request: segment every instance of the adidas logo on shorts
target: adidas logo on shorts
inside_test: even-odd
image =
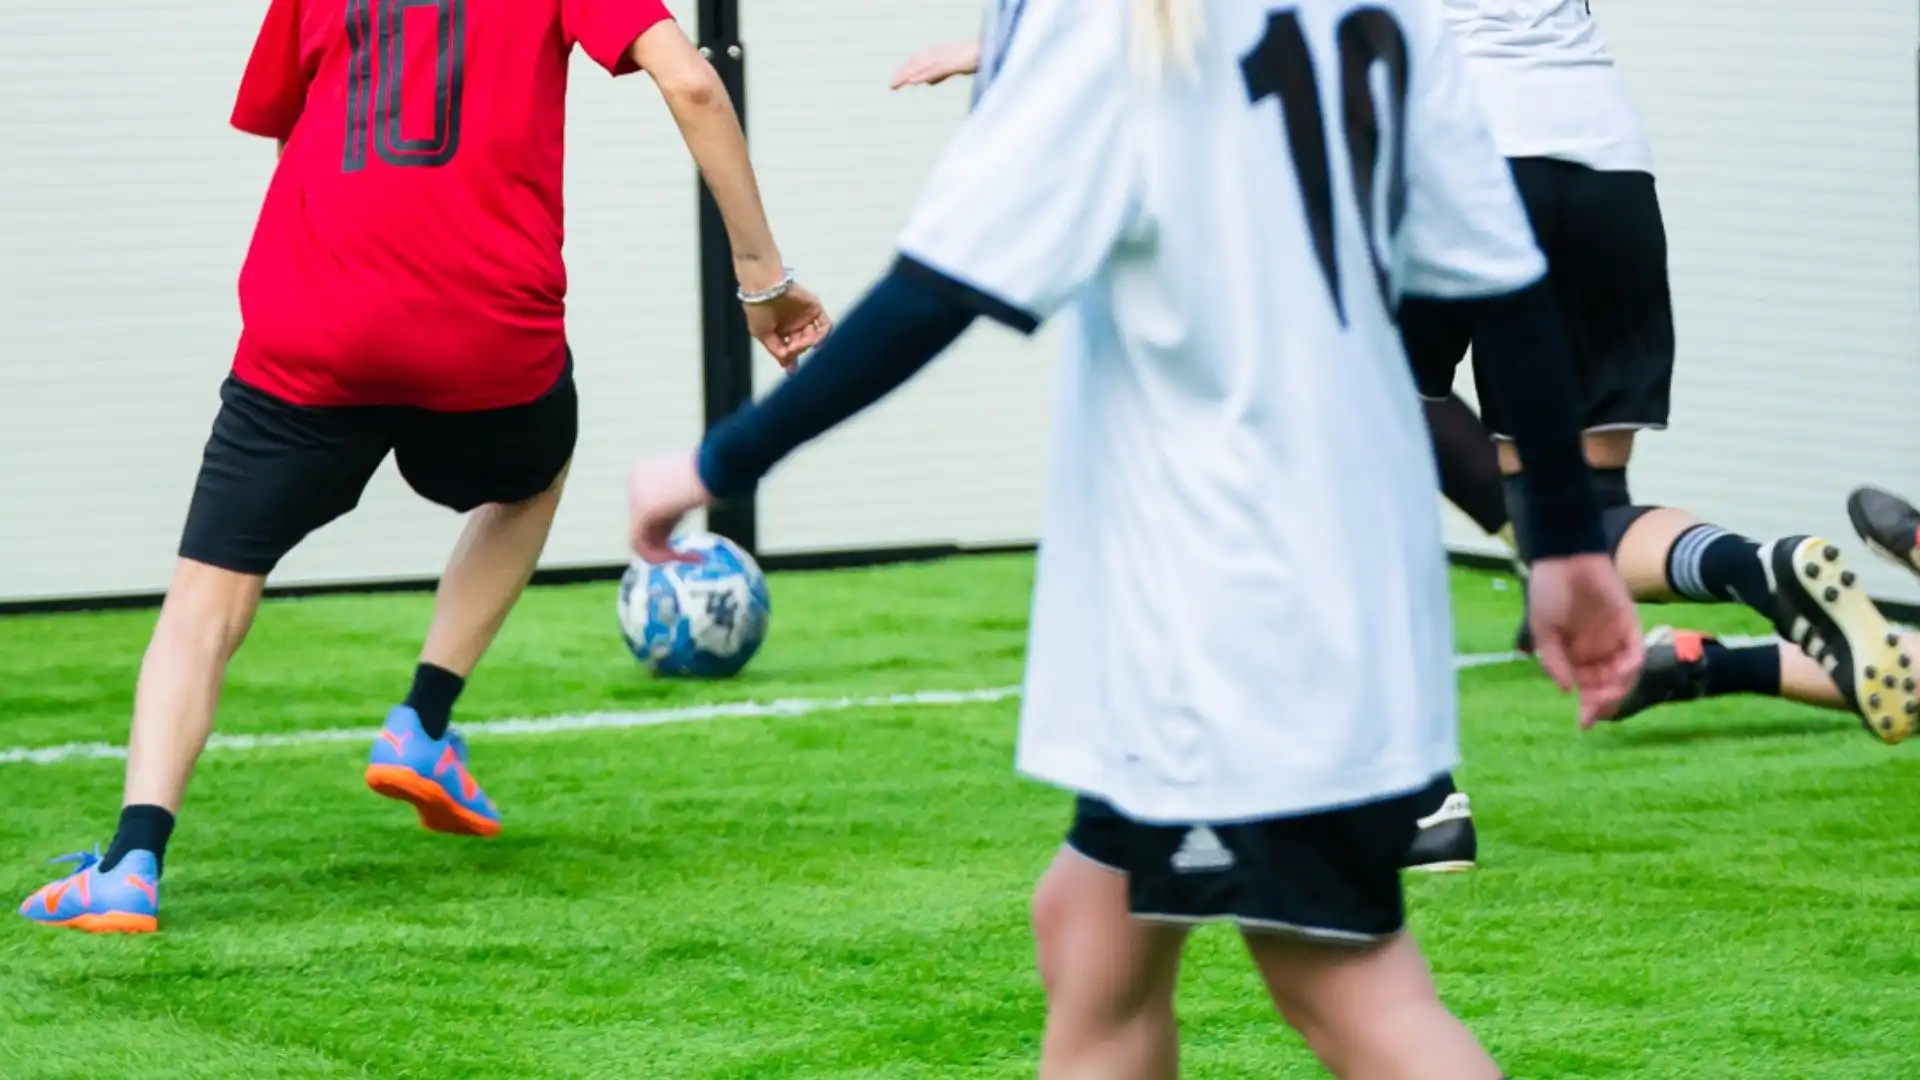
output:
[[[1232,852],[1223,845],[1215,832],[1207,826],[1198,826],[1188,831],[1179,849],[1172,857],[1171,864],[1175,872],[1188,873],[1224,870],[1232,867],[1235,862]]]

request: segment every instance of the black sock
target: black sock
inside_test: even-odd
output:
[[[436,740],[444,738],[451,722],[451,711],[464,687],[465,679],[449,670],[430,664],[422,663],[417,666],[412,685],[404,704],[416,712],[427,735]]]
[[[1704,645],[1707,682],[1705,696],[1712,697],[1740,694],[1753,694],[1778,697],[1781,690],[1781,667],[1779,647],[1773,643],[1741,647],[1730,647],[1709,639]]]
[[[1708,603],[1719,601],[1743,603],[1772,621],[1775,616],[1766,570],[1761,560],[1759,544],[1715,525],[1701,524],[1689,529],[1676,540],[1667,557],[1667,576],[1674,593],[1691,600]]]
[[[1457,395],[1441,401],[1426,402],[1425,411],[1444,496],[1489,535],[1497,535],[1508,522],[1497,455],[1490,435],[1475,412]]]
[[[163,868],[166,848],[175,825],[175,815],[160,806],[142,804],[123,807],[115,835],[99,866],[101,872],[111,871],[125,855],[134,850],[150,851],[156,858],[156,874]]]

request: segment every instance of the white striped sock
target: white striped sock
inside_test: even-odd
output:
[[[1701,562],[1705,552],[1714,543],[1730,534],[1729,530],[1710,524],[1701,524],[1690,529],[1679,537],[1669,554],[1667,570],[1670,585],[1679,596],[1699,602],[1710,603],[1727,599],[1712,592],[1703,581]]]

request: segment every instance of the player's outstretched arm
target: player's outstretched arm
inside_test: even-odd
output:
[[[670,455],[641,463],[630,473],[631,543],[637,555],[660,563],[674,558],[669,539],[684,515],[713,501],[748,494],[765,474],[791,452],[889,395],[953,344],[976,319],[976,310],[937,275],[904,257],[846,316],[842,325],[808,362],[770,394],[736,413],[710,431],[695,453]]]
[[[946,43],[923,51],[910,58],[896,73],[891,84],[891,89],[898,90],[911,85],[938,85],[953,77],[977,73],[980,57],[980,43],[976,38],[963,41]]]
[[[630,51],[633,62],[650,76],[659,89],[724,219],[733,256],[736,276],[747,304],[748,323],[754,335],[783,366],[790,366],[825,336],[830,324],[816,296],[791,281],[772,234],[740,122],[722,80],[675,22],[669,19],[655,24],[635,41]]]

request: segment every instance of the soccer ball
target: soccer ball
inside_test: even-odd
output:
[[[698,561],[655,564],[636,559],[624,574],[618,596],[618,616],[626,643],[635,657],[655,675],[723,679],[738,674],[758,650],[767,633],[771,599],[764,575],[752,557],[731,541],[711,533],[689,533],[673,540],[675,551],[698,557]]]

